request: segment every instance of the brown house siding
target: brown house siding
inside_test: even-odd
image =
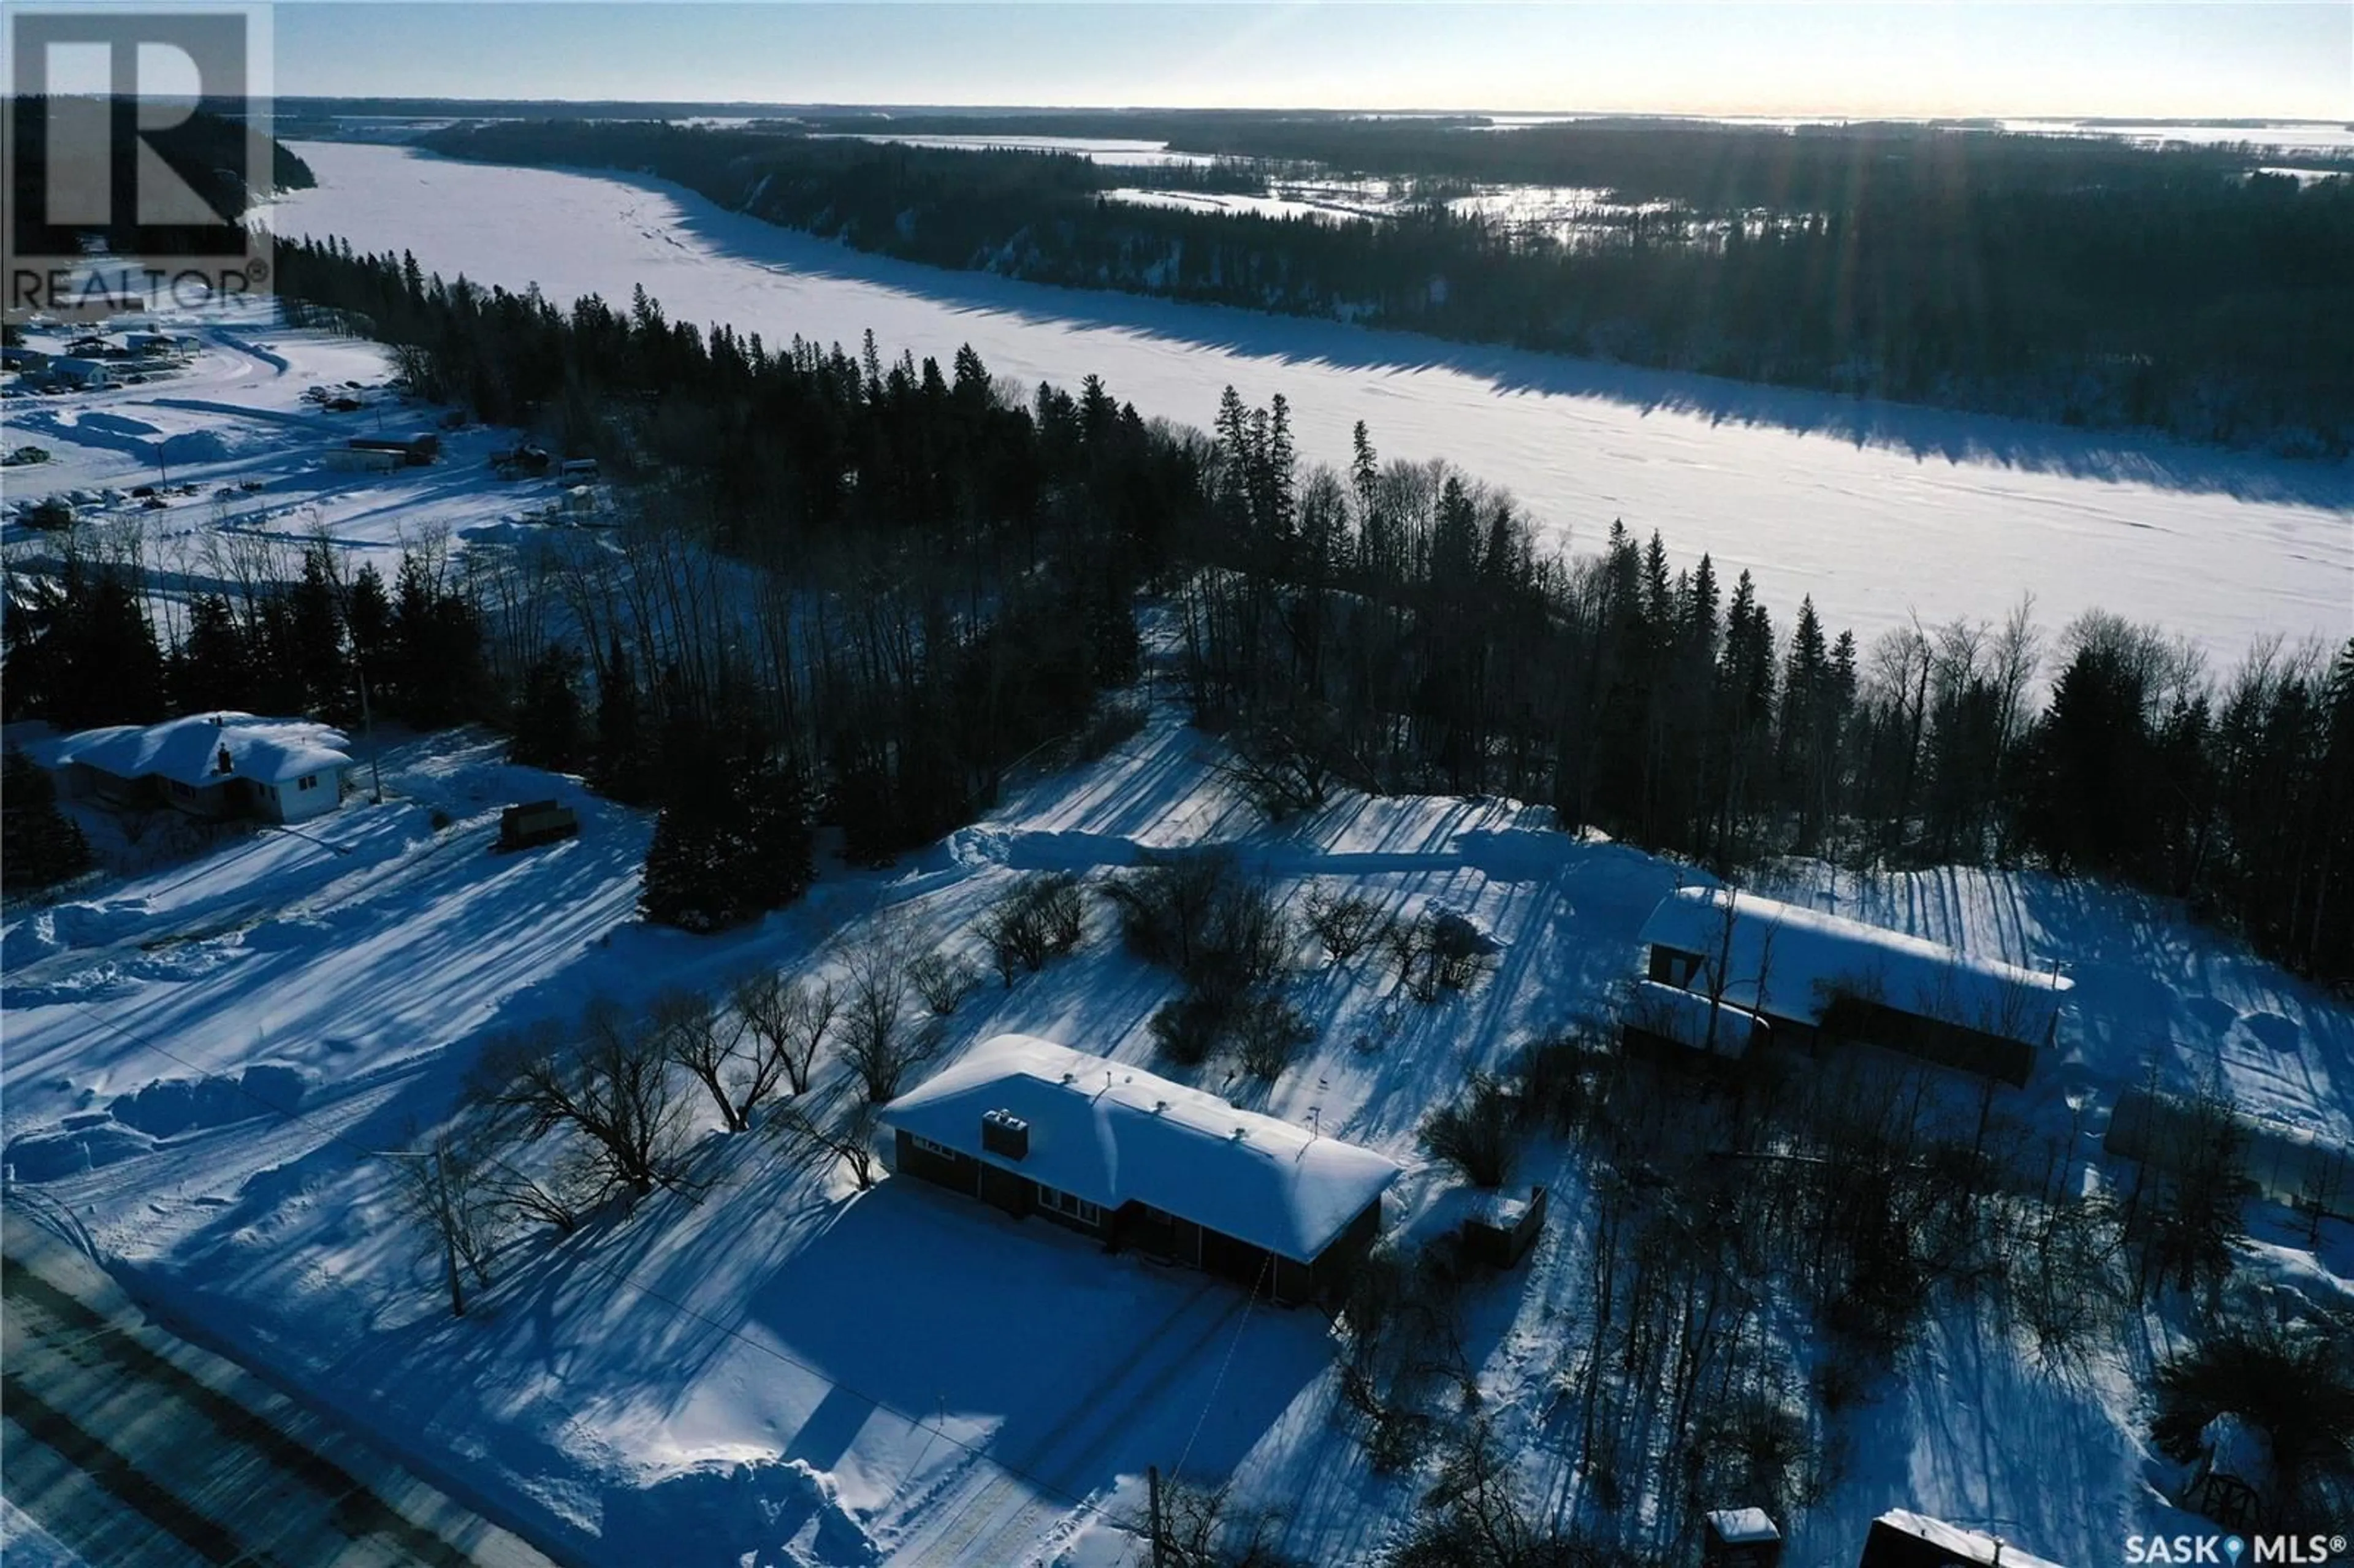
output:
[[[1025,1176],[960,1151],[944,1155],[918,1144],[908,1131],[895,1129],[895,1170],[990,1203],[1018,1218],[1034,1214],[1082,1234],[1099,1236],[1112,1248],[1130,1247],[1224,1277],[1288,1306],[1307,1302],[1339,1287],[1377,1239],[1382,1216],[1379,1197],[1369,1203],[1312,1264],[1303,1264],[1134,1201],[1105,1213],[1101,1224],[1095,1225],[1037,1202],[1038,1184]]]
[[[955,1152],[944,1157],[917,1144],[907,1131],[895,1132],[895,1171],[917,1177],[972,1197],[979,1194],[979,1162],[969,1155]]]

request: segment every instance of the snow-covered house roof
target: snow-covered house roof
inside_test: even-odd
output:
[[[2059,1564],[2022,1549],[2010,1542],[1906,1510],[1890,1510],[1874,1520],[1874,1532],[1887,1530],[1929,1543],[1958,1563],[2004,1568],[2060,1568]]]
[[[1720,961],[1724,969],[1722,1000],[1755,1012],[1819,1022],[1831,996],[1843,993],[1987,1033],[2040,1044],[2061,995],[2073,986],[2066,977],[1965,953],[1951,947],[1845,917],[1729,889],[1697,885],[1679,888],[1659,904],[1638,939],[1701,956],[1701,970],[1689,984],[1693,991],[1711,991]],[[1733,919],[1728,949],[1725,927],[1728,910]]]
[[[1756,1020],[1754,1014],[1731,1002],[1720,1000],[1712,1009],[1709,994],[1646,980],[1638,981],[1625,1015],[1625,1022],[1690,1047],[1723,1056],[1736,1057],[1745,1055]]]
[[[334,727],[310,720],[259,717],[238,711],[193,715],[147,726],[123,726],[78,732],[29,748],[36,760],[56,768],[77,763],[125,779],[153,776],[202,789],[237,776],[275,785],[313,774],[338,772],[353,766],[347,736]],[[220,766],[226,750],[229,767]]]
[[[883,1123],[1111,1210],[1135,1200],[1299,1263],[1312,1263],[1400,1173],[1400,1167],[1378,1153],[1262,1114],[1238,1109],[1214,1095],[1033,1036],[1006,1034],[985,1041],[959,1061],[885,1107]],[[1027,1153],[1018,1160],[983,1149],[982,1119],[1002,1112],[1027,1124]]]

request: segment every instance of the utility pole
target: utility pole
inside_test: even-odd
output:
[[[1157,1466],[1148,1466],[1150,1522],[1152,1568],[1165,1568],[1164,1549],[1164,1531],[1161,1513],[1160,1478]]]
[[[384,1158],[430,1161],[432,1166],[432,1192],[437,1225],[442,1239],[446,1277],[454,1316],[463,1318],[466,1308],[455,1242],[455,1217],[451,1209],[450,1192],[443,1163],[441,1140],[437,1139],[431,1151],[380,1150]]]
[[[364,667],[355,663],[363,711],[364,737],[368,750],[372,781],[372,804],[383,804],[383,794],[377,759],[377,749],[374,742],[367,683]]]

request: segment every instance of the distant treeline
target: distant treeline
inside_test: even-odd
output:
[[[1055,154],[925,148],[757,130],[692,129],[646,122],[515,122],[452,129],[426,139],[434,150],[493,162],[622,167],[674,180],[728,207],[908,260],[1066,285],[1112,288],[1777,383],[2092,425],[2157,428],[2190,439],[2336,457],[2354,444],[2354,177],[2307,181],[2257,172],[2251,152],[1901,126],[1785,130],[1690,123],[1591,122],[1499,132],[1427,122],[1177,114],[1106,122],[1207,153],[1393,180],[1415,197],[1393,217],[1362,223],[1163,208],[1103,199],[1106,188],[1146,183],[1235,189],[1234,164],[1146,171]],[[1484,184],[1563,185],[1610,192],[1615,203],[1569,234],[1453,211],[1438,196]],[[1085,119],[956,122],[966,132],[1102,131]]]
[[[1893,631],[1863,648],[1802,603],[1777,619],[1747,573],[1727,586],[1709,560],[1671,570],[1663,542],[1615,528],[1597,556],[1540,550],[1515,503],[1442,463],[1381,462],[1365,430],[1345,474],[1300,463],[1282,401],[1254,410],[1230,390],[1210,434],[1143,420],[1091,376],[1076,393],[1001,386],[968,346],[950,365],[751,337],[672,322],[642,292],[628,309],[441,281],[407,260],[303,243],[281,253],[293,317],[381,336],[418,390],[521,423],[652,484],[617,535],[554,531],[544,548],[470,549],[458,570],[406,567],[388,608],[314,551],[284,595],[254,597],[245,669],[342,670],[320,636],[356,652],[364,623],[387,622],[378,677],[408,705],[463,702],[514,728],[520,758],[584,772],[615,797],[662,803],[647,908],[685,925],[724,924],[800,893],[812,822],[836,824],[854,855],[881,860],[971,819],[1034,752],[1114,745],[1123,730],[1101,695],[1140,672],[1139,600],[1167,605],[1193,712],[1232,741],[1235,781],[1275,814],[1311,809],[1341,789],[1505,795],[1554,805],[1562,821],[1734,871],[1792,852],[1851,866],[2024,863],[2126,880],[2231,925],[2306,973],[2354,979],[2354,649],[2274,648],[2218,680],[2161,630],[2088,615],[2054,642],[2029,619]],[[155,688],[119,670],[142,599],[111,567],[13,586],[5,687],[9,714],[96,724],[115,694]],[[216,609],[159,659],[194,684],[198,633],[236,660]],[[341,634],[320,607],[341,596]]]
[[[118,99],[106,105],[116,120],[109,143],[111,191],[125,194],[136,190],[138,155],[143,147],[177,175],[205,202],[223,226],[235,226],[252,207],[271,194],[248,187],[249,151],[264,152],[271,183],[277,189],[310,189],[316,182],[308,165],[282,144],[270,140],[266,150],[251,147],[264,133],[250,130],[234,116],[243,106],[216,104],[170,126],[132,133],[136,103]],[[127,255],[156,248],[159,230],[136,227],[129,200],[115,203],[123,223],[95,226],[47,223],[50,103],[46,97],[15,98],[8,106],[17,143],[12,166],[9,213],[14,250],[29,255],[76,255],[83,234],[101,235],[111,250]]]

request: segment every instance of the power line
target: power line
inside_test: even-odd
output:
[[[1097,1504],[1037,1475],[992,1456],[985,1448],[946,1430],[944,1414],[938,1422],[917,1415],[824,1372],[779,1348],[752,1338],[646,1283],[620,1266],[596,1256],[592,1249],[584,1249],[588,1267],[747,1347],[926,1432],[928,1437],[942,1438],[983,1463],[1130,1534],[1145,1533],[1150,1526]],[[331,1143],[368,1160],[387,1160],[386,1152],[366,1148],[301,1110],[275,1104],[246,1086],[242,1080],[216,1075],[79,1001],[69,1004],[111,1032],[205,1078],[225,1084],[274,1115],[304,1124]],[[527,1174],[493,1152],[489,1159],[512,1174],[528,1180]]]

